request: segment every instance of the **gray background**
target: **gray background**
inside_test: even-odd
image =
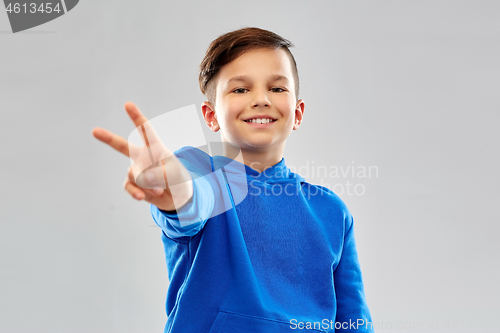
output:
[[[364,195],[341,195],[353,214],[367,298],[375,323],[393,327],[386,332],[409,331],[418,322],[428,332],[500,331],[499,312],[498,224],[500,215],[497,206],[499,179],[498,141],[500,70],[500,2],[496,1],[246,1],[85,1],[62,17],[22,33],[12,35],[5,10],[0,13],[0,71],[1,141],[0,332],[162,332],[165,321],[164,303],[168,281],[159,229],[153,223],[147,204],[133,201],[121,188],[129,160],[91,137],[91,129],[98,125],[126,137],[134,129],[122,106],[127,99],[135,102],[149,118],[195,103],[199,111],[203,97],[197,85],[197,68],[210,41],[221,34],[248,25],[272,30],[293,41],[301,82],[301,96],[306,102],[303,126],[289,137],[285,158],[288,166],[378,166],[378,177],[323,179],[309,175],[305,178],[311,182],[363,184]],[[219,138],[204,129],[210,141]]]

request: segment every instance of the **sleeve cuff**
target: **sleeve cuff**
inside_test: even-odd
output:
[[[214,194],[209,182],[203,177],[193,173],[192,177],[193,181],[193,194],[189,201],[185,204],[176,212],[169,212],[158,209],[156,206],[152,205],[151,209],[156,222],[163,230],[168,237],[175,238],[185,236],[192,236],[198,233],[204,226],[206,222],[211,216],[214,206]],[[156,215],[153,209],[156,209]]]

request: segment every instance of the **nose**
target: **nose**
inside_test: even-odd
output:
[[[271,104],[270,99],[269,101],[268,91],[263,89],[256,89],[258,90],[254,90],[252,105],[253,108],[264,107],[269,107]]]

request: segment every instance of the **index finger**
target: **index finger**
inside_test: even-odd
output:
[[[138,148],[131,143],[130,143],[125,139],[107,130],[102,128],[97,127],[93,129],[92,133],[94,136],[96,138],[102,142],[107,144],[119,152],[129,157],[130,157],[130,151]]]

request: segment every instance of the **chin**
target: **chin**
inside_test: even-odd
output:
[[[248,142],[245,144],[245,148],[252,149],[257,149],[259,150],[268,148],[272,146],[272,143],[270,142]]]

